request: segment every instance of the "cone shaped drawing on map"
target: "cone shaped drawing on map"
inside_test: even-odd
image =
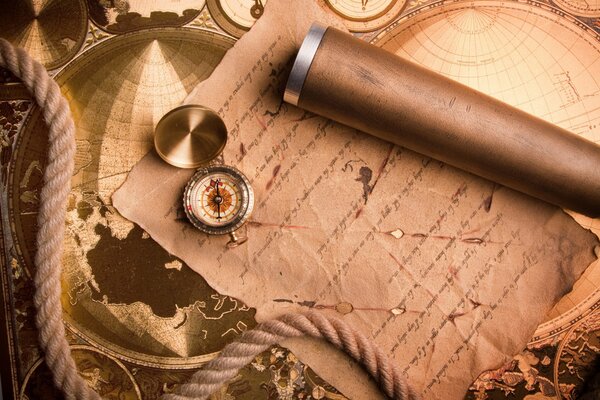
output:
[[[233,41],[222,35],[199,30],[160,28],[111,38],[88,51],[58,74],[56,78],[72,109],[77,129],[77,149],[71,195],[69,199],[64,257],[63,302],[66,320],[74,331],[120,358],[152,366],[179,367],[197,364],[222,347],[232,326],[242,329],[253,322],[251,313],[231,313],[244,307],[235,300],[216,294],[202,278],[165,251],[142,230],[119,215],[111,204],[111,195],[124,181],[129,171],[153,146],[153,131],[157,122],[166,112],[180,104],[191,89],[211,73]],[[31,266],[37,206],[36,195],[44,162],[44,125],[38,109],[26,123],[19,154],[12,173],[13,187],[20,188],[11,197],[16,219],[16,235],[27,266]]]
[[[518,2],[478,1],[471,2],[439,1],[424,7],[402,18],[380,33],[373,41],[377,45],[429,68],[545,119],[595,142],[600,143],[600,35],[581,26],[581,22],[568,15],[564,15],[545,3],[529,4]],[[571,320],[581,313],[586,312],[600,300],[600,263],[596,262],[588,269],[570,294],[566,295],[549,315],[550,320],[537,330],[535,341],[556,328],[567,329]],[[600,221],[575,215],[578,222],[600,235]]]
[[[81,47],[86,36],[87,22],[87,16],[86,7],[82,0],[24,0],[22,1],[3,1],[1,5],[0,18],[0,37],[4,37],[16,46],[22,47],[31,55],[49,69],[57,68],[65,63],[74,56]],[[66,16],[70,22],[65,23]]]

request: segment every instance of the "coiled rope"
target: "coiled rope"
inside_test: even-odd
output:
[[[235,377],[240,369],[252,361],[254,357],[282,339],[303,336],[309,336],[326,340],[345,352],[362,365],[375,380],[382,391],[388,398],[396,400],[418,400],[418,396],[406,383],[387,356],[370,340],[343,321],[315,311],[304,313],[291,313],[258,325],[253,329],[244,333],[234,342],[226,346],[217,358],[209,362],[193,375],[189,382],[180,386],[174,394],[165,394],[162,400],[178,400],[205,399],[226,382]]]

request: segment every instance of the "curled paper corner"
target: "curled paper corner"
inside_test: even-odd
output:
[[[594,248],[594,253],[598,260],[599,258],[600,260],[600,245],[596,245]]]

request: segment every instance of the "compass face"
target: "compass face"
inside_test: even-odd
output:
[[[208,0],[207,3],[211,14],[215,20],[225,31],[238,38],[251,28],[258,18],[262,17],[267,0]]]
[[[328,7],[346,20],[346,24],[349,30],[360,32],[375,30],[385,25],[393,20],[401,12],[405,5],[407,0],[324,0]]]
[[[220,4],[227,16],[229,16],[234,23],[246,28],[250,28],[258,18],[262,15],[266,1],[267,0],[220,0]]]
[[[199,229],[208,234],[226,234],[235,231],[246,221],[252,211],[254,198],[251,187],[246,177],[235,168],[227,166],[215,166],[199,169],[187,185],[184,196],[184,207],[189,220]]]
[[[336,11],[346,17],[357,20],[363,19],[365,20],[374,18],[386,12],[395,1],[393,0],[327,0],[327,3]]]

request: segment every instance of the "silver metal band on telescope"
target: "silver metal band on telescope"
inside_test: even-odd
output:
[[[317,50],[326,31],[327,27],[317,22],[313,23],[302,44],[299,50],[286,85],[284,96],[284,101],[294,105],[298,105],[300,94],[309,70]]]

